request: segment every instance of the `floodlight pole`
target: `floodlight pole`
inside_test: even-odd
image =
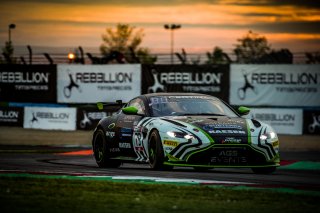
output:
[[[165,24],[164,27],[166,30],[170,30],[171,31],[170,34],[171,40],[170,42],[171,46],[170,44],[171,50],[171,64],[175,63],[174,62],[174,56],[173,58],[174,52],[174,30],[182,28],[181,27],[181,25],[177,24],[169,24],[171,25]]]
[[[16,25],[15,24],[11,24],[8,26],[8,30],[9,38],[8,36],[9,42],[10,44],[11,42],[11,29],[15,29]]]

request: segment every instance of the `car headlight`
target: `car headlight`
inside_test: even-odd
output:
[[[260,140],[273,139],[277,137],[276,133],[274,132],[267,132],[267,133],[260,135]]]
[[[195,138],[194,137],[194,136],[190,134],[181,133],[181,132],[168,131],[167,134],[169,136],[173,138],[183,138],[187,139],[187,140]]]

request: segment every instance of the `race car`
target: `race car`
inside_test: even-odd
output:
[[[213,168],[251,168],[254,173],[266,174],[274,172],[280,163],[278,136],[271,126],[254,119],[248,119],[241,117],[249,113],[250,109],[242,106],[236,110],[218,98],[212,96],[194,93],[153,93],[139,96],[131,100],[111,116],[101,119],[93,133],[92,145],[95,159],[99,167],[119,167],[124,162],[148,163],[153,170],[167,170],[176,167],[192,167],[197,170],[203,171]],[[98,102],[98,108],[102,109],[109,106]],[[121,101],[115,104],[123,105]]]

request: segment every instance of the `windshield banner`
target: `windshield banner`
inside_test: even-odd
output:
[[[110,65],[58,65],[57,95],[59,103],[85,103],[108,102],[114,102],[117,100],[122,100],[126,102],[132,99],[132,98],[141,94],[141,65],[137,64],[112,64]]]
[[[229,65],[143,65],[142,88],[142,93],[167,92],[180,92],[199,93],[212,95],[222,99],[225,101],[228,101],[229,88]]]
[[[268,108],[250,108],[250,114],[244,117],[247,117],[245,118],[255,119],[270,125],[277,133],[282,134],[298,135],[302,135],[303,123],[303,111],[302,109],[298,109]]]
[[[320,100],[319,96],[320,90],[320,65],[304,65],[296,64],[294,65],[231,65],[230,94],[230,104],[237,105],[268,106],[315,106],[320,106]]]

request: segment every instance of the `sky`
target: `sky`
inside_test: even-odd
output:
[[[0,48],[8,39],[8,25],[14,23],[17,27],[11,30],[11,39],[15,46],[75,47],[79,46],[96,48],[97,53],[102,42],[102,35],[107,27],[115,27],[118,23],[129,24],[139,29],[143,29],[145,35],[141,46],[149,48],[154,52],[169,51],[170,45],[170,32],[164,29],[164,24],[180,24],[182,28],[174,31],[174,47],[177,52],[183,48],[188,52],[199,52],[211,50],[216,46],[223,48],[226,52],[231,52],[237,43],[237,39],[241,38],[250,30],[266,37],[273,49],[289,48],[292,52],[320,51],[320,0],[167,0],[129,0],[123,1],[115,0],[0,0]]]

